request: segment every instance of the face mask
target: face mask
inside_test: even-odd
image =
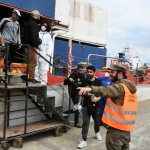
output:
[[[46,27],[45,26],[41,26],[41,30],[44,31],[46,31]]]
[[[109,77],[109,73],[107,71],[105,74],[105,77]]]

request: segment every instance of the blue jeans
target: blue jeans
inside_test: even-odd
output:
[[[107,101],[107,98],[101,98],[99,102],[100,110],[100,116],[99,114],[100,118],[100,124],[101,122],[102,116],[104,111],[105,105]]]

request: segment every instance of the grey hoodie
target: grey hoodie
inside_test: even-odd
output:
[[[20,26],[18,21],[13,21],[12,17],[8,18],[3,18],[0,23],[0,29],[2,25],[5,20],[7,20],[7,22],[5,23],[3,28],[1,32],[0,33],[0,37],[3,37],[5,39],[6,43],[10,43],[21,44],[20,33]]]
[[[137,90],[135,84],[129,80],[127,79],[123,79],[121,80],[116,82],[111,86],[107,86],[103,87],[105,86],[98,87],[94,86],[90,87],[92,88],[92,91],[89,93],[95,94],[97,96],[111,98],[114,103],[118,105],[121,105],[122,107],[124,100],[124,96],[125,92],[123,86],[119,83],[124,83],[127,87],[131,93],[136,93]]]

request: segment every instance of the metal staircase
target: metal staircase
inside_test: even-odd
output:
[[[7,63],[6,63],[5,64],[5,72],[0,72],[0,127],[0,135],[2,147],[4,149],[8,149],[9,147],[7,141],[12,140],[19,136],[19,137],[23,137],[31,135],[49,130],[53,129],[57,129],[59,127],[67,127],[68,125],[68,120],[64,117],[62,112],[61,112],[56,108],[55,107],[55,97],[48,95],[47,94],[47,87],[46,85],[36,84],[29,84],[27,80],[24,84],[20,78],[21,74],[8,72]],[[9,45],[6,45],[5,50],[6,54],[5,55],[6,62],[8,57],[7,54],[9,50]],[[27,70],[26,75],[27,77],[28,71],[28,57],[26,57]],[[24,46],[29,47],[28,45],[22,45]]]

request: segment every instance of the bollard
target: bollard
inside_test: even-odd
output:
[[[8,150],[10,146],[8,142],[7,144],[7,141],[1,141],[1,145],[0,150],[2,148],[4,150]]]
[[[22,148],[23,146],[23,138],[22,137],[18,137],[14,139],[13,143],[13,147],[18,148]]]
[[[61,131],[60,133],[61,129],[62,128],[58,127],[55,129],[55,135],[56,137],[61,136]]]

